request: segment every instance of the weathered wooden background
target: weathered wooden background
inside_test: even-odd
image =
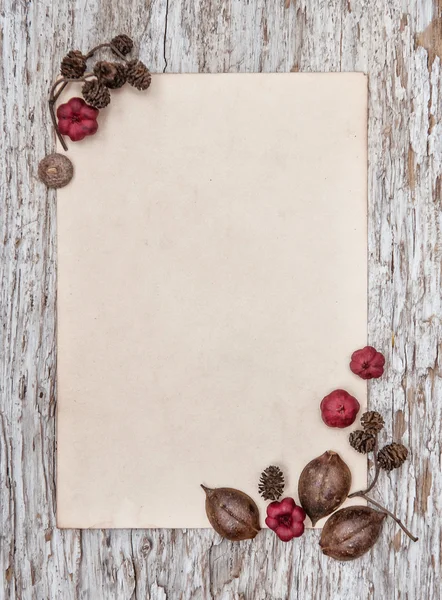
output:
[[[0,205],[1,299],[0,360],[0,598],[48,600],[211,599],[386,599],[438,600],[441,596],[440,577],[442,479],[440,446],[442,413],[441,290],[442,91],[441,80],[442,29],[441,0],[159,0],[0,0],[1,45],[0,84]],[[298,541],[284,545],[270,532],[262,533],[253,543],[230,544],[210,531],[59,531],[54,527],[56,371],[55,316],[56,280],[56,196],[36,180],[37,161],[55,147],[45,100],[49,86],[66,49],[85,49],[120,32],[130,33],[139,44],[141,58],[155,71],[364,71],[370,74],[369,167],[369,340],[387,354],[388,377],[370,385],[370,404],[386,414],[389,432],[412,449],[407,467],[382,478],[377,497],[396,510],[421,538],[412,545],[390,521],[374,551],[354,563],[340,564],[320,555],[317,532],[310,531]]]

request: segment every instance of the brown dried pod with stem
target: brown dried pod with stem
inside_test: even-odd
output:
[[[201,486],[206,494],[206,513],[212,527],[223,537],[231,541],[238,541],[252,539],[257,535],[260,530],[259,517],[259,511],[255,502],[246,494],[236,489],[230,488],[221,488],[211,489],[201,484]]]
[[[381,469],[390,470],[390,468],[397,468],[403,464],[407,457],[409,451],[401,444],[391,444],[384,447],[379,453],[378,435],[384,425],[384,421],[381,415],[373,410],[362,415],[361,419],[361,423],[367,433],[374,436],[373,457],[375,473],[372,481],[365,490],[361,490],[351,493],[348,498],[360,497],[377,507],[381,511],[392,518],[401,528],[412,541],[417,542],[418,538],[412,534],[397,516],[368,495],[370,491],[374,488],[378,480]],[[352,443],[351,436],[350,443]]]
[[[366,506],[350,506],[339,510],[332,515],[326,522],[321,533],[320,544],[323,553],[337,560],[344,561],[354,560],[360,557],[373,547],[378,539],[381,532],[386,513],[374,510]]]
[[[313,526],[322,518],[329,515],[341,505],[347,497],[351,486],[351,472],[347,465],[336,452],[328,451],[307,464],[300,476],[298,484],[298,493],[301,505],[311,520]]]

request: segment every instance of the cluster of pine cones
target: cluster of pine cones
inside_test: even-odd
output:
[[[384,426],[384,419],[377,411],[369,411],[362,415],[361,420],[362,430],[357,430],[351,433],[349,437],[350,445],[359,452],[364,454],[374,451],[376,446],[376,437]],[[408,455],[408,451],[406,447],[399,443],[392,443],[383,447],[377,454],[377,460],[380,467],[387,471],[398,468],[404,463]]]
[[[82,94],[86,102],[91,106],[98,109],[106,107],[110,102],[111,98],[109,90],[122,87],[126,82],[140,90],[146,90],[151,84],[151,74],[145,64],[141,61],[136,59],[132,60],[125,59],[125,62],[98,61],[94,66],[91,78],[86,80],[82,88]],[[84,55],[80,50],[72,50],[62,59],[60,72],[62,76],[70,80],[79,80],[85,76],[89,55]],[[118,56],[126,57],[133,49],[133,40],[126,35],[118,35],[112,39],[109,45],[110,50]]]

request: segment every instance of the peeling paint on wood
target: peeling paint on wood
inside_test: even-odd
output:
[[[416,40],[417,44],[423,47],[428,52],[429,66],[431,67],[436,57],[442,57],[442,17],[434,18],[425,30],[417,35]]]
[[[442,477],[440,469],[442,408],[441,187],[442,175],[441,2],[429,0],[312,0],[205,0],[105,1],[44,0],[34,1],[0,0],[0,38],[3,55],[0,64],[0,142],[3,159],[0,163],[0,277],[1,284],[0,375],[0,598],[7,600],[240,600],[422,599],[439,598],[441,530]],[[73,48],[87,49],[119,32],[131,33],[139,45],[140,57],[155,71],[365,71],[370,75],[369,126],[369,342],[386,352],[388,376],[369,384],[370,404],[386,416],[386,435],[395,436],[410,448],[410,459],[402,469],[382,476],[376,497],[395,511],[421,539],[414,545],[389,521],[379,542],[370,554],[351,564],[336,563],[319,553],[317,530],[286,546],[270,532],[263,532],[255,541],[231,544],[210,531],[60,531],[55,528],[55,451],[56,355],[55,334],[56,260],[55,192],[48,192],[37,180],[37,162],[55,148],[45,98],[64,52]]]

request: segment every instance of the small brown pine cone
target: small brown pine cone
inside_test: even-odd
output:
[[[105,107],[109,104],[111,99],[109,90],[102,84],[96,79],[92,79],[85,82],[82,88],[82,94],[84,98],[87,103],[95,108],[100,109]]]
[[[127,63],[127,80],[131,85],[140,90],[146,90],[150,86],[151,82],[151,74],[148,69],[144,63],[138,60],[132,60]]]
[[[112,46],[118,50],[121,54],[126,55],[132,51],[134,44],[131,38],[125,34],[121,34],[114,37],[111,41],[111,50],[113,50]]]
[[[406,447],[401,444],[397,443],[391,443],[380,450],[377,457],[379,465],[381,468],[387,471],[391,471],[392,469],[399,468],[406,460],[408,455],[408,451]]]
[[[86,58],[81,51],[75,50],[71,51],[62,59],[60,71],[63,76],[69,79],[76,79],[82,77],[86,70]]]
[[[125,64],[113,62],[99,61],[94,67],[94,73],[100,82],[101,83],[108,88],[114,89],[122,87],[126,83],[127,77],[127,69]]]
[[[350,445],[358,452],[365,454],[374,450],[375,444],[375,437],[374,435],[361,430],[357,430],[352,432],[349,437]]]
[[[285,482],[283,473],[279,467],[275,466],[270,466],[262,472],[259,482],[258,490],[261,496],[266,500],[276,501],[280,498],[284,490]]]
[[[364,413],[361,417],[361,424],[365,431],[374,435],[378,433],[383,429],[384,425],[384,420],[382,416],[378,412],[374,411],[369,411]]]

